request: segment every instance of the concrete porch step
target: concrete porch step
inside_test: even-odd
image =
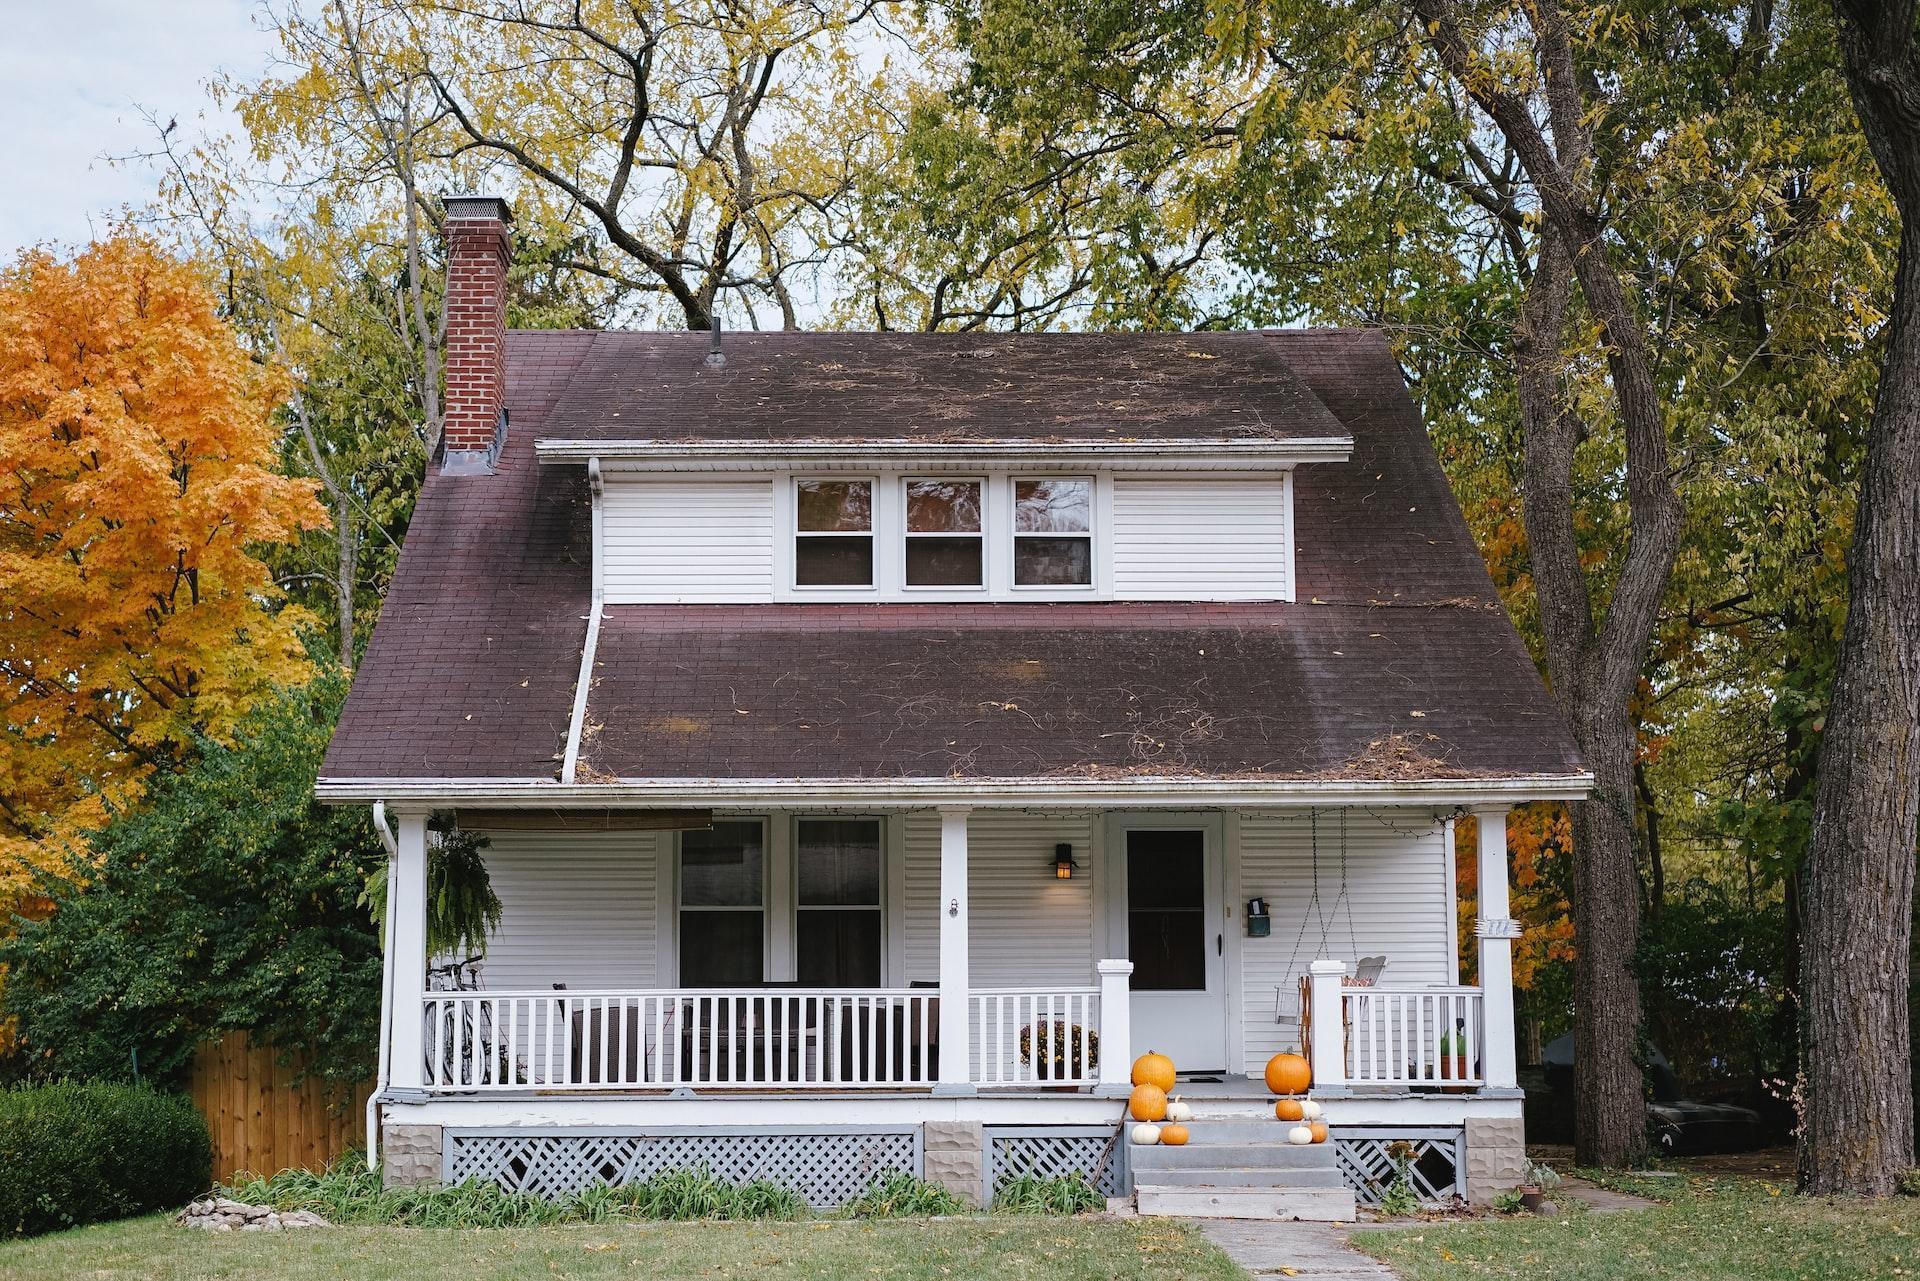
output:
[[[1277,1187],[1318,1187],[1337,1188],[1345,1186],[1341,1172],[1336,1167],[1324,1167],[1278,1170],[1271,1167],[1208,1165],[1191,1167],[1179,1166],[1137,1171],[1137,1182],[1149,1182],[1156,1187],[1258,1187],[1271,1189]]]
[[[1190,1146],[1208,1146],[1226,1143],[1247,1143],[1287,1145],[1287,1135],[1296,1123],[1278,1121],[1269,1112],[1264,1119],[1241,1117],[1216,1118],[1196,1116],[1188,1125]]]
[[[1239,1167],[1286,1171],[1314,1169],[1337,1169],[1337,1161],[1332,1144],[1292,1145],[1282,1142],[1229,1141],[1209,1144],[1192,1144],[1176,1147],[1161,1145],[1135,1145],[1128,1152],[1136,1172],[1170,1168]]]
[[[1331,1222],[1350,1222],[1356,1218],[1355,1199],[1350,1189],[1317,1187],[1169,1186],[1136,1183],[1136,1209],[1141,1215],[1204,1218],[1268,1219]]]

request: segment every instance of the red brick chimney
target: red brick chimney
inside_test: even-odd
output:
[[[454,196],[445,199],[444,239],[447,253],[445,367],[443,414],[444,469],[489,471],[504,437],[505,331],[506,272],[511,260],[511,212],[503,199],[486,196]]]

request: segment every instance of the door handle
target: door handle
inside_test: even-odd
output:
[[[1224,955],[1224,945],[1223,940],[1225,936],[1221,933],[1216,933],[1216,947],[1217,955]]]

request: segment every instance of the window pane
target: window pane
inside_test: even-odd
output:
[[[838,910],[806,910],[797,914],[797,978],[802,985],[832,987],[878,987],[881,976],[881,913],[873,910]]]
[[[1086,538],[1036,537],[1016,537],[1015,542],[1015,584],[1020,585],[1091,585],[1091,540]]]
[[[687,987],[758,986],[764,979],[762,912],[756,910],[742,911],[687,911],[680,913],[679,982]]]
[[[801,905],[879,905],[880,899],[881,838],[878,820],[806,820],[797,825],[798,900]]]
[[[761,903],[763,850],[761,825],[757,822],[716,822],[710,831],[687,831],[681,835],[680,902],[689,906],[757,906]]]
[[[1083,479],[1049,479],[1045,480],[1015,480],[1015,531],[1020,532],[1090,532],[1091,482]]]
[[[910,586],[929,586],[944,585],[977,586],[982,583],[982,553],[980,537],[914,537],[906,541],[905,582]]]
[[[979,532],[981,528],[981,484],[976,481],[912,480],[907,485],[907,530],[916,533],[950,533]]]
[[[1195,831],[1139,832],[1128,833],[1129,958],[1134,962],[1132,989],[1146,991],[1204,990],[1206,986],[1206,936],[1204,835]]]
[[[796,538],[795,559],[795,583],[802,586],[871,586],[873,577],[872,539],[867,537],[803,537]]]
[[[871,528],[871,482],[864,480],[799,480],[797,484],[797,530],[811,532],[868,532]]]

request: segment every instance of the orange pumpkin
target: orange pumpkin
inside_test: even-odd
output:
[[[1162,1120],[1166,1114],[1168,1100],[1165,1091],[1155,1085],[1143,1084],[1134,1088],[1129,1099],[1129,1112],[1135,1121],[1156,1122]]]
[[[1160,1139],[1161,1144],[1173,1146],[1181,1146],[1187,1144],[1189,1137],[1188,1129],[1184,1125],[1172,1124],[1162,1127]]]
[[[1275,1108],[1275,1115],[1278,1120],[1285,1122],[1297,1122],[1304,1119],[1304,1109],[1301,1101],[1294,1098],[1283,1098],[1276,1101]]]
[[[1175,1066],[1171,1058],[1150,1050],[1135,1060],[1131,1073],[1131,1083],[1136,1086],[1149,1085],[1156,1087],[1163,1092],[1172,1091],[1176,1082]]]
[[[1312,1079],[1311,1069],[1306,1059],[1295,1053],[1279,1053],[1270,1058],[1265,1068],[1265,1081],[1270,1091],[1276,1094],[1287,1095],[1302,1094],[1310,1088]]]
[[[1320,1121],[1311,1122],[1312,1142],[1316,1144],[1327,1142],[1329,1135],[1328,1125]]]

